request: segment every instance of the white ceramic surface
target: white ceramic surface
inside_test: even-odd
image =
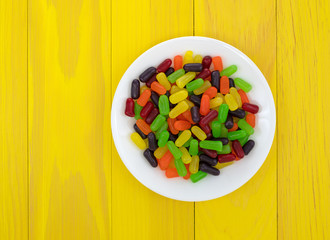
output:
[[[256,65],[243,53],[230,45],[215,39],[200,37],[182,37],[163,42],[149,49],[135,60],[127,70],[123,76],[116,90],[112,105],[111,119],[112,131],[115,145],[120,156],[123,162],[136,179],[148,188],[157,193],[166,197],[178,200],[187,201],[203,201],[217,198],[232,192],[240,187],[248,181],[259,169],[265,160],[268,154],[272,144],[275,131],[276,113],[272,94],[265,78]],[[183,55],[187,50],[191,50],[196,54],[215,56],[219,54],[222,58],[224,67],[234,64],[238,66],[238,71],[231,78],[239,77],[247,81],[254,87],[248,94],[251,103],[257,104],[260,109],[257,115],[255,133],[251,138],[256,142],[254,149],[240,161],[236,161],[231,165],[220,170],[220,176],[215,176],[209,175],[200,181],[194,184],[189,180],[185,180],[181,178],[168,179],[160,168],[152,168],[143,156],[143,152],[135,146],[130,139],[130,134],[134,131],[133,126],[136,119],[124,116],[125,102],[130,95],[131,82],[141,74],[147,67],[156,66],[167,58],[171,58],[179,54]],[[119,161],[119,159],[113,159],[113,161]]]

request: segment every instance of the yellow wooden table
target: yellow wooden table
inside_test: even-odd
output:
[[[47,239],[112,239],[116,240],[193,239],[199,240],[228,239],[330,239],[330,118],[328,97],[330,86],[330,8],[328,0],[154,0],[0,0],[0,239]],[[196,203],[179,202],[162,197],[145,188],[129,173],[118,156],[111,136],[110,115],[111,102],[118,82],[129,65],[143,52],[154,45],[168,39],[187,35],[207,36],[222,40],[242,50],[258,65],[268,81],[273,93],[277,109],[277,131],[270,154],[259,172],[244,186],[227,196],[211,201]]]

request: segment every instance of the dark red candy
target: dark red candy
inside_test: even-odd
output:
[[[212,132],[210,132],[206,134],[207,136],[206,140],[208,140],[212,139],[213,135],[212,136]]]
[[[207,134],[207,135],[211,133],[211,129],[209,125],[207,124],[205,125],[199,124],[201,129]]]
[[[237,158],[236,157],[234,154],[230,153],[231,154],[222,154],[218,155],[218,159],[219,163],[224,163],[233,161]]]
[[[151,88],[151,84],[158,79],[156,79],[157,74],[156,73],[153,75],[152,76],[146,83],[146,86],[150,88]]]
[[[195,78],[196,79],[200,78],[205,79],[211,75],[211,71],[207,68],[204,68]]]
[[[151,102],[147,102],[147,103],[142,109],[140,113],[140,115],[142,118],[146,118],[152,110],[154,107],[153,103]]]
[[[134,109],[134,100],[131,98],[127,98],[126,103],[125,111],[125,115],[130,116],[128,117],[133,117],[135,116]]]
[[[242,106],[243,110],[244,110],[251,113],[255,114],[259,111],[259,107],[257,105],[249,103],[244,103]]]
[[[158,107],[157,109],[156,107],[152,109],[152,110],[146,118],[145,121],[147,124],[151,124],[155,118],[156,118],[159,113]]]
[[[172,60],[170,59],[165,59],[157,68],[157,72],[166,72],[168,70],[172,63]]]
[[[202,61],[203,68],[209,68],[212,62],[212,58],[209,56],[205,56]]]
[[[208,156],[212,158],[216,158],[217,156],[217,152],[214,150],[212,150],[201,148],[202,153],[203,152]]]
[[[244,152],[242,147],[239,141],[238,140],[234,140],[232,143],[232,147],[234,151],[238,158],[243,158],[244,156]]]
[[[215,110],[211,110],[207,115],[200,120],[200,124],[202,125],[206,125],[213,120],[218,116],[218,112]]]

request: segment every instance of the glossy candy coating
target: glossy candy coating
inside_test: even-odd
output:
[[[162,95],[166,94],[166,90],[165,87],[158,82],[156,81],[155,81],[151,84],[151,88],[152,90],[160,95]]]
[[[253,127],[249,125],[246,121],[247,120],[241,119],[240,119],[237,124],[239,128],[245,131],[248,135],[252,135],[254,132],[254,131]]]
[[[242,106],[243,110],[244,110],[251,113],[255,114],[258,113],[259,109],[259,107],[257,105],[249,103],[244,103]]]
[[[235,111],[238,107],[238,105],[234,97],[230,94],[226,94],[225,99],[225,100],[229,107],[230,111]]]
[[[147,146],[145,142],[142,138],[137,132],[133,132],[130,137],[131,139],[135,144],[137,146],[142,150],[146,149]]]
[[[138,119],[136,122],[137,127],[146,135],[148,135],[151,131],[150,126],[142,119]]]
[[[235,73],[237,71],[237,67],[236,65],[232,65],[222,70],[220,73],[221,76],[226,76],[228,77]]]
[[[207,140],[203,140],[205,141],[201,141],[199,145],[200,145],[201,148],[209,149],[212,150],[221,151],[223,147],[223,146],[221,141],[215,141]]]
[[[201,180],[207,176],[207,173],[202,171],[198,171],[197,173],[193,174],[191,174],[190,178],[193,183],[195,183]]]
[[[251,150],[252,150],[255,145],[255,142],[252,140],[248,140],[243,147],[244,154],[247,155],[248,155]]]
[[[192,116],[190,110],[186,110],[188,111],[183,112],[181,115],[188,121],[192,124],[194,124],[196,123],[192,120]]]
[[[151,151],[155,151],[158,147],[156,137],[154,133],[152,132],[150,133],[149,133],[147,137],[148,137],[148,140],[149,148]]]
[[[193,52],[191,51],[187,51],[184,56],[183,61],[183,65],[187,64],[188,63],[193,63]]]
[[[140,130],[136,124],[134,124],[134,127],[133,127],[136,132],[140,135],[142,139],[146,139],[147,137],[147,135],[146,135]]]
[[[172,154],[175,159],[180,159],[182,155],[182,153],[175,145],[173,141],[168,141],[167,144],[167,146],[169,150]]]
[[[160,135],[163,131],[167,130],[168,126],[168,124],[166,121],[160,126],[162,127],[159,127],[155,134],[156,135],[156,139],[159,139]]]
[[[146,82],[146,86],[149,88],[151,88],[151,84],[157,80],[156,78],[157,74],[156,72],[155,74],[153,74],[151,78]]]
[[[211,75],[211,81],[212,87],[213,85],[216,89],[217,88],[218,93],[220,90],[220,74],[218,70],[216,70],[212,72]]]
[[[159,111],[161,115],[165,116],[169,114],[170,110],[169,101],[167,96],[165,95],[161,95],[159,98]]]
[[[223,138],[227,138],[228,134],[228,130],[225,125],[226,124],[222,124],[221,128],[221,132],[220,137]]]
[[[201,98],[195,95],[193,95],[189,97],[189,100],[195,104],[196,106],[200,107],[201,99]]]
[[[192,139],[190,142],[190,144],[189,151],[190,155],[194,156],[198,154],[198,141],[196,139]]]
[[[169,128],[171,133],[175,135],[179,133],[179,132],[176,128],[175,130],[174,124],[176,120],[175,118],[168,118],[167,120]]]
[[[203,57],[201,55],[197,54],[194,58],[194,63],[202,63]]]
[[[229,108],[229,106],[228,105],[224,103],[225,104],[221,104],[219,108],[218,115],[218,119],[220,123],[225,123],[227,119]]]
[[[230,88],[234,87],[235,89],[235,84],[233,79],[231,78],[229,78],[229,86]]]
[[[185,147],[181,147],[178,149],[182,152],[182,156],[181,159],[184,164],[189,164],[191,162],[192,158],[188,151]]]
[[[236,158],[236,156],[235,155],[230,153],[231,154],[219,154],[218,157],[218,162],[223,163],[234,161]]]
[[[178,137],[179,136],[171,133],[170,134],[169,140],[175,142],[177,139]]]
[[[247,135],[244,137],[237,140],[240,142],[241,146],[244,146],[248,140],[249,139],[249,135]]]
[[[243,158],[244,156],[244,152],[240,143],[238,140],[234,140],[232,143],[232,147],[234,151],[238,158]]]
[[[183,63],[183,59],[181,55],[176,55],[174,58],[174,64],[173,62],[174,68],[175,72],[176,71],[180,69],[182,69]]]
[[[221,133],[221,123],[218,121],[213,121],[211,125],[212,133],[213,137],[217,138],[220,137]]]
[[[199,124],[201,129],[204,131],[206,135],[211,134],[212,137],[211,130],[211,129],[209,125],[208,124],[204,125],[203,124]]]
[[[208,81],[204,81],[203,85],[200,87],[194,90],[193,92],[195,95],[199,95],[203,93],[209,88],[211,87],[211,83]]]
[[[236,86],[243,90],[245,92],[249,92],[252,88],[251,84],[250,84],[242,79],[240,78],[235,78],[234,81]]]
[[[187,174],[187,170],[184,164],[181,159],[176,159],[174,160],[175,166],[176,168],[179,175],[179,176],[183,177]]]
[[[171,88],[170,93],[171,95],[176,93],[182,90],[182,88],[177,87],[179,86],[173,85]]]
[[[175,118],[182,113],[188,110],[189,106],[185,101],[182,101],[178,103],[169,113],[169,117],[171,118]]]
[[[199,168],[199,157],[196,153],[196,155],[193,155],[192,158],[191,162],[189,166],[189,170],[191,174],[192,173],[193,174],[198,172]]]
[[[193,137],[189,137],[191,138],[183,145],[183,147],[187,147],[186,148],[190,146],[190,143],[193,139]]]
[[[220,170],[217,169],[208,165],[207,163],[203,162],[201,162],[199,166],[200,171],[202,171],[212,175],[217,176],[220,174]]]
[[[155,150],[154,155],[157,159],[161,159],[165,154],[168,150],[167,145],[163,146],[165,147],[160,147]]]
[[[200,120],[199,107],[195,106],[190,109],[191,113],[191,115],[193,122],[198,123]]]
[[[135,104],[133,99],[131,98],[127,98],[126,102],[125,111],[125,115],[129,116],[130,117],[134,117],[135,115],[134,108],[134,104]]]
[[[154,107],[153,103],[151,102],[147,102],[147,103],[142,109],[140,113],[140,115],[142,118],[146,118],[150,113],[153,109]]]
[[[255,115],[251,113],[250,113],[246,115],[246,122],[251,126],[254,128],[255,126]]]
[[[217,151],[213,150],[212,150],[201,148],[201,151],[208,156],[212,158],[217,158]]]
[[[145,120],[147,124],[151,124],[155,118],[156,118],[159,113],[159,112],[158,108],[154,107],[145,119]]]
[[[159,100],[159,96],[156,92],[152,91],[151,94],[150,98],[152,102],[156,105],[157,108],[158,106]]]
[[[172,83],[175,83],[177,79],[178,80],[181,77],[185,75],[185,71],[183,69],[179,69],[177,70],[168,76],[168,80]]]
[[[165,172],[166,177],[168,178],[172,178],[179,177],[179,175],[176,168],[167,168]]]
[[[141,106],[145,106],[148,101],[149,100],[151,95],[151,91],[148,89],[147,89],[144,91],[143,92],[137,100],[137,103]]]
[[[207,115],[203,117],[204,118],[200,120],[200,125],[205,125],[209,123],[213,120],[218,117],[218,112],[215,110],[211,110]]]
[[[217,158],[212,158],[204,154],[203,154],[199,156],[200,162],[204,162],[211,166],[215,166],[217,164],[218,160]]]
[[[185,64],[183,67],[183,69],[187,72],[201,72],[203,69],[203,67],[201,63],[187,63],[189,64]]]
[[[167,91],[171,89],[171,84],[168,80],[165,74],[166,73],[160,72],[162,73],[158,73],[156,77],[157,80],[166,90]]]
[[[213,109],[218,107],[223,103],[223,99],[220,97],[216,97],[210,100],[210,108]]]
[[[200,140],[202,141],[206,139],[207,137],[206,133],[199,127],[197,126],[193,126],[191,129],[192,133]]]
[[[218,154],[227,154],[231,153],[232,149],[231,151],[231,148],[229,144],[225,145],[223,145],[223,149],[221,151],[217,151]]]
[[[249,100],[245,92],[241,89],[239,89],[238,92],[241,98],[242,104],[247,103],[249,103]]]
[[[228,94],[230,89],[229,86],[229,80],[227,76],[223,76],[222,78],[221,76],[220,83],[220,93],[224,95]]]
[[[188,91],[184,89],[183,89],[179,91],[171,95],[170,95],[169,99],[171,103],[175,104],[180,102],[187,98],[188,96]]]
[[[153,153],[150,149],[146,149],[143,154],[144,156],[152,167],[154,167],[154,168],[158,166],[158,163]]]
[[[154,120],[150,126],[150,128],[152,131],[156,131],[163,125],[166,120],[166,119],[163,115],[159,114]]]
[[[195,78],[196,74],[195,72],[188,72],[176,80],[176,83],[178,87],[183,88],[191,81]]]
[[[165,74],[167,77],[173,73],[175,71],[173,67],[172,67],[168,68],[168,69],[165,73]]]
[[[136,99],[138,99],[140,95],[140,81],[136,79],[135,78],[132,82],[131,87],[131,98]]]
[[[212,62],[212,58],[209,56],[205,56],[202,61],[203,68],[210,68],[210,66]]]
[[[207,115],[210,111],[210,97],[207,95],[203,95],[201,99],[200,110],[200,114],[203,115]]]
[[[225,127],[228,129],[230,129],[234,126],[233,117],[229,114],[228,113],[227,119],[225,123]]]
[[[228,139],[231,140],[235,140],[245,137],[247,135],[246,131],[242,130],[236,130],[238,131],[233,131],[228,133]]]
[[[168,143],[169,135],[170,135],[168,131],[164,130],[166,131],[162,131],[160,134],[158,141],[158,147],[162,147],[166,146],[167,141]]]
[[[188,91],[194,91],[194,90],[199,88],[204,84],[204,80],[201,78],[199,78],[197,79],[193,81],[192,81],[186,85],[187,92]]]
[[[203,94],[204,95],[208,95],[210,99],[213,99],[217,94],[217,89],[214,87],[212,86],[206,90]]]
[[[174,124],[174,126],[177,130],[182,131],[189,129],[190,129],[191,125],[191,123],[187,121],[183,120],[177,120]]]
[[[223,65],[222,60],[220,56],[215,56],[217,57],[213,57],[212,60],[214,68],[214,70],[222,71],[223,69]]]
[[[234,117],[236,117],[242,119],[245,117],[245,111],[241,109],[238,109],[234,111],[229,111],[229,114],[233,116]]]
[[[236,88],[235,87],[231,87],[229,90],[230,94],[234,97],[238,105],[238,107],[242,107],[242,103],[241,98]]]
[[[162,63],[158,65],[157,70],[157,72],[166,72],[168,70],[172,63],[172,60],[168,58],[169,59],[165,59]]]
[[[191,135],[191,131],[189,130],[184,130],[180,135],[175,142],[175,144],[177,147],[181,147],[190,139]]]
[[[211,75],[211,71],[207,68],[203,68],[203,70],[194,78],[196,79],[200,78],[202,79],[206,79]]]
[[[144,71],[139,77],[139,80],[142,82],[147,82],[152,76],[152,75],[156,73],[156,68],[154,67],[150,67]]]

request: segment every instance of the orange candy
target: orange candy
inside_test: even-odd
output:
[[[177,120],[181,120],[186,121],[187,119],[182,115],[184,114],[181,114],[177,116]]]
[[[246,122],[251,126],[254,128],[255,126],[255,115],[250,113],[246,115]]]
[[[141,131],[146,135],[148,135],[151,131],[150,126],[142,119],[138,119],[136,122],[136,124]]]
[[[214,68],[214,70],[217,70],[222,71],[223,69],[223,65],[222,60],[220,56],[215,56],[217,57],[213,57],[212,60]]]
[[[208,95],[210,99],[214,98],[216,96],[217,92],[217,88],[216,88],[212,86],[213,87],[208,88],[204,93],[204,94]]]
[[[161,159],[160,158],[158,162],[161,170],[166,170],[168,167],[173,158],[173,157],[172,153],[168,150]]]
[[[166,94],[166,90],[164,86],[159,83],[155,81],[151,84],[151,89],[160,95],[162,95]]]
[[[222,76],[220,80],[220,93],[224,95],[229,93],[229,80],[227,76]]]
[[[186,180],[188,180],[189,179],[191,174],[189,170],[189,164],[185,164],[185,166],[187,170],[187,172],[186,176],[182,177]]]
[[[234,123],[233,127],[230,129],[228,129],[228,132],[232,132],[237,130],[238,128],[238,124],[236,123]]]
[[[148,89],[146,89],[146,91],[145,89],[137,100],[137,104],[139,104],[141,106],[145,106],[148,101],[149,100],[151,95],[151,91]],[[165,92],[166,94],[166,91]]]
[[[182,68],[183,63],[183,59],[181,55],[178,55],[174,57],[174,69],[175,71]]]
[[[210,109],[210,99],[209,95],[206,95],[204,93],[201,99],[200,110],[200,114],[205,116],[206,115],[209,113]]]
[[[176,118],[167,118],[168,125],[171,133],[175,135],[179,133],[179,132],[176,128],[175,130],[174,123],[177,121]]]
[[[249,100],[245,92],[241,89],[239,89],[238,92],[241,98],[242,104],[247,103],[249,103]]]
[[[190,122],[191,124],[195,124],[195,123],[192,119],[192,118],[190,110],[188,110],[186,111],[181,114],[185,119],[186,120]]]
[[[180,130],[178,131],[182,131],[190,129],[191,125],[192,124],[187,121],[181,120],[177,120],[174,124],[175,129]]]
[[[167,178],[172,178],[179,177],[178,173],[176,169],[177,168],[170,168],[166,169],[166,170],[165,174]]]

